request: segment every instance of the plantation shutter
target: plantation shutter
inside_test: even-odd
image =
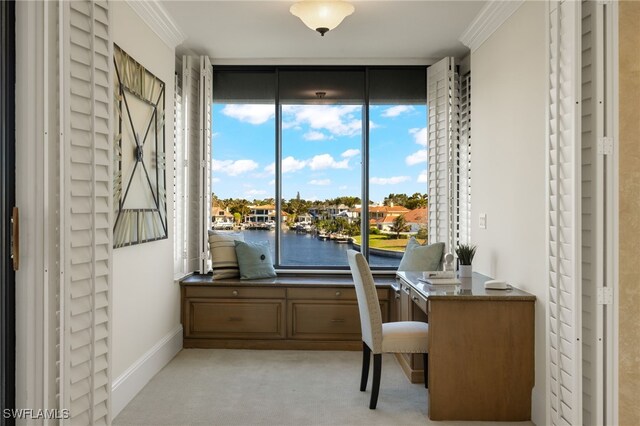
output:
[[[200,74],[200,67],[196,57],[183,56],[182,67],[183,133],[185,148],[184,168],[186,168],[185,179],[186,192],[185,197],[187,231],[186,242],[186,272],[198,271],[200,267],[201,239],[202,232],[201,221],[201,194],[200,183],[201,174],[200,159],[201,155],[200,144],[200,100],[199,96]]]
[[[213,79],[213,69],[209,58],[205,56],[200,56],[200,104],[201,108],[200,121],[200,136],[199,140],[200,154],[200,182],[201,187],[200,226],[200,244],[199,248],[201,254],[199,270],[203,273],[207,273],[209,269],[208,260],[208,230],[211,226],[211,148],[213,91],[212,87]]]
[[[549,21],[549,87],[548,184],[548,253],[549,289],[547,323],[549,359],[547,379],[549,390],[549,425],[574,425],[582,423],[581,358],[581,295],[580,287],[581,267],[580,168],[580,108],[581,98],[580,39],[580,2],[562,1],[551,3]]]
[[[69,410],[71,424],[110,424],[110,316],[112,252],[112,184],[112,111],[113,85],[111,69],[112,57],[112,44],[109,29],[109,4],[105,1],[59,2],[63,18],[59,25],[61,44],[60,81],[60,118],[61,122],[60,177],[61,244],[60,248],[61,266],[61,329],[60,406]]]
[[[176,73],[175,80],[174,111],[174,195],[173,199],[174,221],[174,278],[181,278],[188,272],[187,267],[187,217],[188,211],[186,202],[187,200],[187,176],[188,170],[186,166],[187,151],[183,132],[184,130],[182,86],[182,71],[181,69]]]
[[[457,229],[457,244],[471,244],[471,74],[469,72],[460,78],[460,112],[459,116],[460,134],[457,151],[457,173],[456,175],[457,183],[456,187],[457,193],[456,201],[457,205],[457,217],[456,221]]]
[[[452,251],[456,244],[455,237],[455,217],[454,204],[455,200],[454,185],[455,170],[454,166],[455,150],[458,138],[458,89],[454,58],[445,58],[427,69],[428,140],[429,161],[428,166],[428,175],[429,243],[444,242],[446,251]]]

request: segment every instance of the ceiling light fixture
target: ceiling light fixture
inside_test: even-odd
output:
[[[337,27],[342,22],[344,18],[352,14],[355,10],[354,6],[347,2],[338,0],[334,1],[326,1],[309,0],[305,1],[300,1],[292,5],[290,11],[293,15],[301,19],[307,27],[318,32],[323,36],[327,32]]]

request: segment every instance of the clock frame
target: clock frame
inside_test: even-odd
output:
[[[115,90],[115,106],[117,121],[114,144],[114,171],[113,190],[115,217],[113,226],[114,248],[129,246],[168,238],[166,191],[165,113],[165,83],[145,68],[118,46],[114,44]]]

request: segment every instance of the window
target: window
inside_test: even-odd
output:
[[[383,68],[351,67],[301,68],[243,68],[215,67],[213,80],[212,199],[211,228],[242,231],[246,241],[269,240],[276,267],[283,269],[348,269],[346,250],[353,247],[367,254],[373,268],[383,269],[397,267],[409,237],[414,235],[424,242],[427,238],[426,67]]]

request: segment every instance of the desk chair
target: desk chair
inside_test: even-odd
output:
[[[361,324],[363,345],[363,363],[362,367],[360,391],[366,391],[371,353],[372,351],[374,360],[372,393],[369,408],[376,409],[379,390],[381,371],[382,353],[422,353],[424,357],[425,388],[428,386],[428,323],[409,321],[382,323],[380,307],[374,281],[368,263],[362,254],[354,250],[348,250],[347,255],[356,290]]]

